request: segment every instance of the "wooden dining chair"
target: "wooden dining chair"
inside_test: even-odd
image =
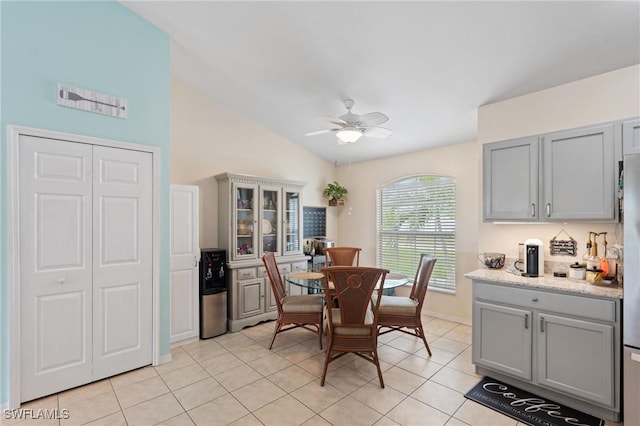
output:
[[[426,339],[421,319],[421,312],[429,281],[437,259],[433,255],[422,254],[420,260],[411,291],[409,297],[382,295],[379,305],[378,330],[378,335],[384,334],[394,331],[400,331],[421,338],[429,355],[432,355],[430,348]]]
[[[334,266],[359,266],[359,255],[362,248],[343,246],[341,247],[335,247],[327,248],[325,251],[327,259],[327,265]],[[333,292],[333,283],[329,282],[330,291]],[[337,299],[334,298],[334,305],[337,305]]]
[[[377,330],[378,306],[380,302],[380,296],[387,270],[378,268],[347,266],[336,266],[322,269],[325,276],[325,295],[327,299],[327,345],[321,385],[323,387],[329,363],[348,353],[353,353],[372,363],[376,366],[381,388],[385,388],[377,352]],[[378,298],[372,309],[370,301],[375,287],[378,287]],[[332,295],[329,287],[330,280],[334,285],[334,291]],[[338,299],[337,307],[332,306],[333,298]]]
[[[331,266],[359,266],[359,255],[362,248],[352,247],[348,247],[335,247],[327,248],[325,251],[328,258],[327,261],[330,261]]]
[[[287,295],[283,281],[273,252],[268,252],[262,258],[271,286],[274,297],[276,302],[278,314],[271,343],[268,349],[271,349],[278,333],[300,327],[318,334],[319,348],[322,349],[323,322],[323,311],[324,299],[323,295]],[[289,325],[291,327],[282,328]],[[315,328],[307,327],[311,326]]]

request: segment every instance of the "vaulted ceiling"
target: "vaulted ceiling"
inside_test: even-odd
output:
[[[640,2],[636,1],[536,1],[532,2],[392,1],[160,1],[122,1],[126,7],[162,29],[176,42],[172,51],[172,74],[206,93],[219,102],[333,163],[354,162],[476,140],[476,110],[480,106],[640,63]],[[357,115],[379,110],[391,118],[383,126],[394,130],[386,139],[363,138],[354,144],[338,145],[335,133],[304,137],[307,132],[334,127],[319,116],[338,116],[346,112],[342,101],[347,98],[355,99],[353,110]]]

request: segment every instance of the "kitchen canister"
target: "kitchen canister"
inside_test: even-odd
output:
[[[570,265],[569,273],[569,277],[570,279],[581,280],[585,280],[586,276],[586,270],[583,264],[577,262],[574,263]]]
[[[586,272],[586,278],[587,282],[594,283],[600,283],[603,279],[603,272],[601,269],[593,268],[592,269],[588,269]]]

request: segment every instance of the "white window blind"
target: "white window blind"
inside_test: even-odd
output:
[[[455,179],[447,176],[425,175],[401,179],[377,188],[377,265],[391,271],[401,273],[414,278],[421,253],[436,255],[437,261],[429,284],[430,288],[437,288],[448,291],[455,291],[455,232],[456,228],[455,205]]]

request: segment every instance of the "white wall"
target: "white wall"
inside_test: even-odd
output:
[[[640,64],[611,72],[572,82],[545,90],[499,102],[482,106],[478,110],[478,142],[484,143],[572,128],[633,117],[640,115]]]
[[[350,190],[346,206],[328,208],[328,236],[341,245],[355,245],[363,248],[361,265],[375,265],[375,220],[376,216],[375,201],[376,187],[380,184],[400,177],[419,174],[442,174],[455,177],[457,184],[457,293],[452,295],[429,291],[424,309],[434,315],[470,323],[471,317],[471,285],[462,275],[479,267],[476,257],[477,252],[492,251],[504,252],[510,257],[517,257],[517,245],[525,239],[535,237],[547,242],[562,229],[567,230],[578,242],[581,251],[585,247],[588,230],[609,232],[609,244],[615,243],[619,226],[608,224],[499,225],[482,223],[481,174],[481,147],[483,143],[640,116],[640,65],[623,69],[570,83],[539,92],[480,107],[478,113],[478,141],[428,150],[374,161],[344,165],[337,168],[258,124],[246,119],[179,80],[172,80],[171,151],[171,183],[196,184],[201,187],[201,247],[217,245],[217,186],[212,176],[225,171],[305,181],[304,205],[325,206],[322,190],[327,183],[335,179]],[[553,258],[570,262],[576,258]]]
[[[361,264],[375,264],[375,191],[378,184],[400,177],[417,174],[444,174],[456,177],[457,187],[457,295],[450,295],[429,291],[424,310],[435,315],[467,322],[471,321],[471,285],[462,275],[481,266],[476,259],[476,253],[487,251],[504,252],[509,257],[517,257],[518,243],[528,238],[538,238],[547,242],[563,228],[578,241],[580,257],[586,245],[588,231],[607,232],[609,245],[621,241],[621,229],[619,225],[582,223],[556,224],[513,224],[507,225],[482,223],[481,147],[484,143],[640,116],[640,66],[636,65],[497,103],[481,106],[478,111],[478,141],[459,145],[444,147],[386,159],[338,167],[337,180],[350,190],[346,207],[338,207],[338,243],[344,245],[356,245],[363,248]],[[572,257],[551,257],[546,243],[546,259],[570,262],[577,260]]]
[[[462,275],[478,267],[476,256],[480,210],[478,182],[480,178],[480,158],[476,142],[471,142],[373,161],[352,164],[338,167],[338,181],[349,189],[349,195],[345,206],[333,208],[338,210],[338,244],[343,245],[353,245],[363,248],[360,265],[376,265],[376,189],[378,185],[406,176],[424,174],[435,174],[453,176],[456,180],[456,211],[457,215],[456,246],[457,255],[456,266],[457,293],[453,295],[429,290],[425,303],[425,311],[441,317],[470,323],[471,315],[471,285]]]
[[[619,120],[640,116],[640,64],[611,72],[576,81],[531,94],[480,107],[478,111],[478,136],[479,148],[484,143]],[[538,238],[545,242],[545,259],[567,262],[572,262],[580,258],[586,249],[588,231],[608,232],[607,240],[609,244],[622,243],[621,225],[585,223],[519,225],[501,225],[481,223],[477,251],[498,251],[506,253],[510,257],[517,257],[517,244],[528,238]],[[565,229],[578,243],[578,258],[567,256],[550,256],[548,243],[561,229]],[[599,247],[603,240],[598,239]],[[567,239],[564,234],[560,239]]]
[[[223,172],[246,174],[271,178],[280,178],[307,182],[303,192],[303,205],[308,206],[325,206],[327,201],[321,194],[326,183],[334,180],[335,166],[264,127],[243,117],[183,82],[174,78],[172,82],[171,141],[171,184],[199,185],[200,189],[200,247],[218,247],[217,183],[213,176]],[[331,238],[337,238],[336,212],[328,210],[327,233]]]

